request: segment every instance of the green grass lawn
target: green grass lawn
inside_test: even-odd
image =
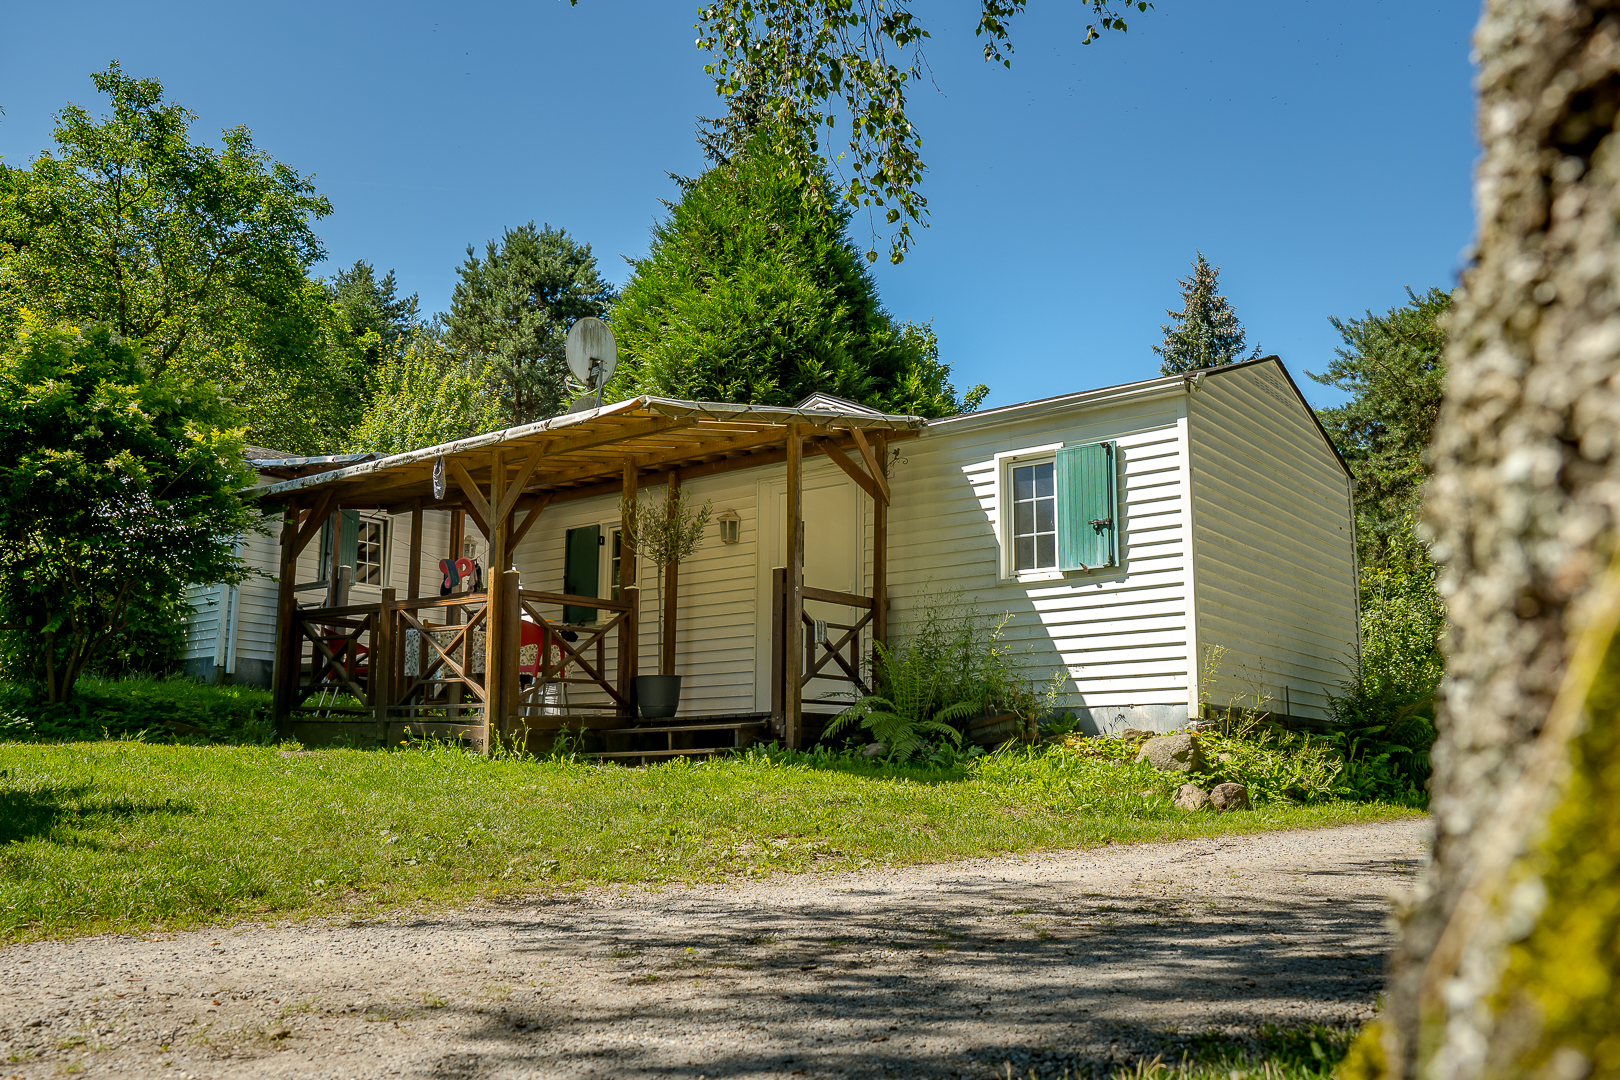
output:
[[[1168,804],[1174,782],[1141,765],[1118,764],[1074,754],[1009,751],[951,767],[898,769],[824,756],[769,754],[632,769],[558,761],[486,760],[449,747],[382,752],[344,751],[295,752],[267,747],[158,745],[105,741],[58,744],[0,743],[0,941],[179,927],[251,917],[295,918],[501,898],[593,883],[685,882],[1072,847],[1397,819],[1417,812],[1379,803],[1265,804],[1245,813],[1184,815]]]

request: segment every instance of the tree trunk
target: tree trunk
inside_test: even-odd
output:
[[[1477,262],[1465,275],[1451,322],[1447,397],[1431,453],[1435,469],[1425,509],[1451,620],[1432,782],[1435,860],[1403,914],[1381,1042],[1388,1075],[1449,1078],[1530,1075],[1551,1061],[1552,1075],[1579,1080],[1595,1060],[1571,1042],[1553,1046],[1552,1012],[1514,1009],[1528,978],[1517,964],[1539,921],[1565,899],[1544,890],[1561,879],[1555,846],[1541,846],[1542,825],[1570,781],[1571,745],[1581,729],[1580,708],[1552,707],[1579,631],[1598,607],[1596,584],[1612,554],[1620,496],[1620,210],[1620,140],[1613,136],[1620,105],[1620,9],[1569,0],[1488,0],[1476,37],[1480,68],[1479,129],[1485,151],[1476,180],[1479,227]],[[1613,951],[1592,960],[1611,983],[1620,975]],[[1612,713],[1594,709],[1593,735],[1614,722]],[[1620,1068],[1612,1058],[1595,1066],[1605,1076]],[[1611,800],[1601,808],[1612,826],[1617,810]]]

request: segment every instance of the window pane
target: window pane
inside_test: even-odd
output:
[[[1036,566],[1042,568],[1056,567],[1055,542],[1055,534],[1041,534],[1036,539],[1036,551],[1037,557]]]
[[[1033,531],[1034,521],[1034,503],[1024,501],[1015,503],[1014,510],[1014,535],[1027,535]]]
[[[1055,531],[1055,498],[1050,499],[1039,499],[1034,503],[1035,511],[1035,530],[1041,532],[1050,533]]]
[[[1025,570],[1034,568],[1034,538],[1025,536],[1015,539],[1014,543],[1015,559],[1015,570]]]
[[[1034,466],[1035,494],[1039,497],[1054,497],[1054,466],[1050,463]]]
[[[1033,497],[1035,490],[1034,467],[1026,466],[1013,469],[1014,489],[1014,499],[1024,500]]]

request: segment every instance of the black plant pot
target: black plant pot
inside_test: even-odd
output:
[[[640,675],[635,677],[635,686],[640,715],[644,719],[657,719],[673,717],[676,713],[679,705],[682,675]]]

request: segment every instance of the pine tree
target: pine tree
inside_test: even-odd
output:
[[[392,355],[421,322],[418,297],[415,293],[403,298],[398,295],[395,272],[391,269],[379,279],[373,266],[364,260],[357,260],[349,269],[341,270],[324,284],[330,301],[342,315],[369,365],[374,365],[384,356]],[[368,335],[375,334],[375,340],[368,340]]]
[[[1182,312],[1166,311],[1173,323],[1160,327],[1165,336],[1162,345],[1153,347],[1153,352],[1161,358],[1160,372],[1165,376],[1259,357],[1258,345],[1248,357],[1243,356],[1246,333],[1227,299],[1218,292],[1219,267],[1212,267],[1202,253],[1197,252],[1192,277],[1179,281],[1183,296]]]
[[[469,244],[447,319],[448,343],[453,347],[483,354],[493,359],[505,384],[512,424],[526,423],[557,413],[566,403],[564,346],[568,329],[578,317],[606,317],[616,298],[613,286],[601,276],[589,245],[578,243],[563,230],[531,223],[506,231],[499,242],[489,241],[482,261]]]
[[[703,400],[790,405],[819,390],[889,411],[936,417],[972,410],[986,391],[976,387],[958,397],[930,326],[898,322],[880,305],[875,282],[846,230],[852,212],[842,205],[825,212],[761,134],[738,151],[725,136],[710,152],[731,155],[697,179],[681,180],[683,198],[671,204],[669,217],[654,228],[650,253],[638,260],[613,314],[620,351],[619,370],[608,391],[615,398],[644,393]]]

